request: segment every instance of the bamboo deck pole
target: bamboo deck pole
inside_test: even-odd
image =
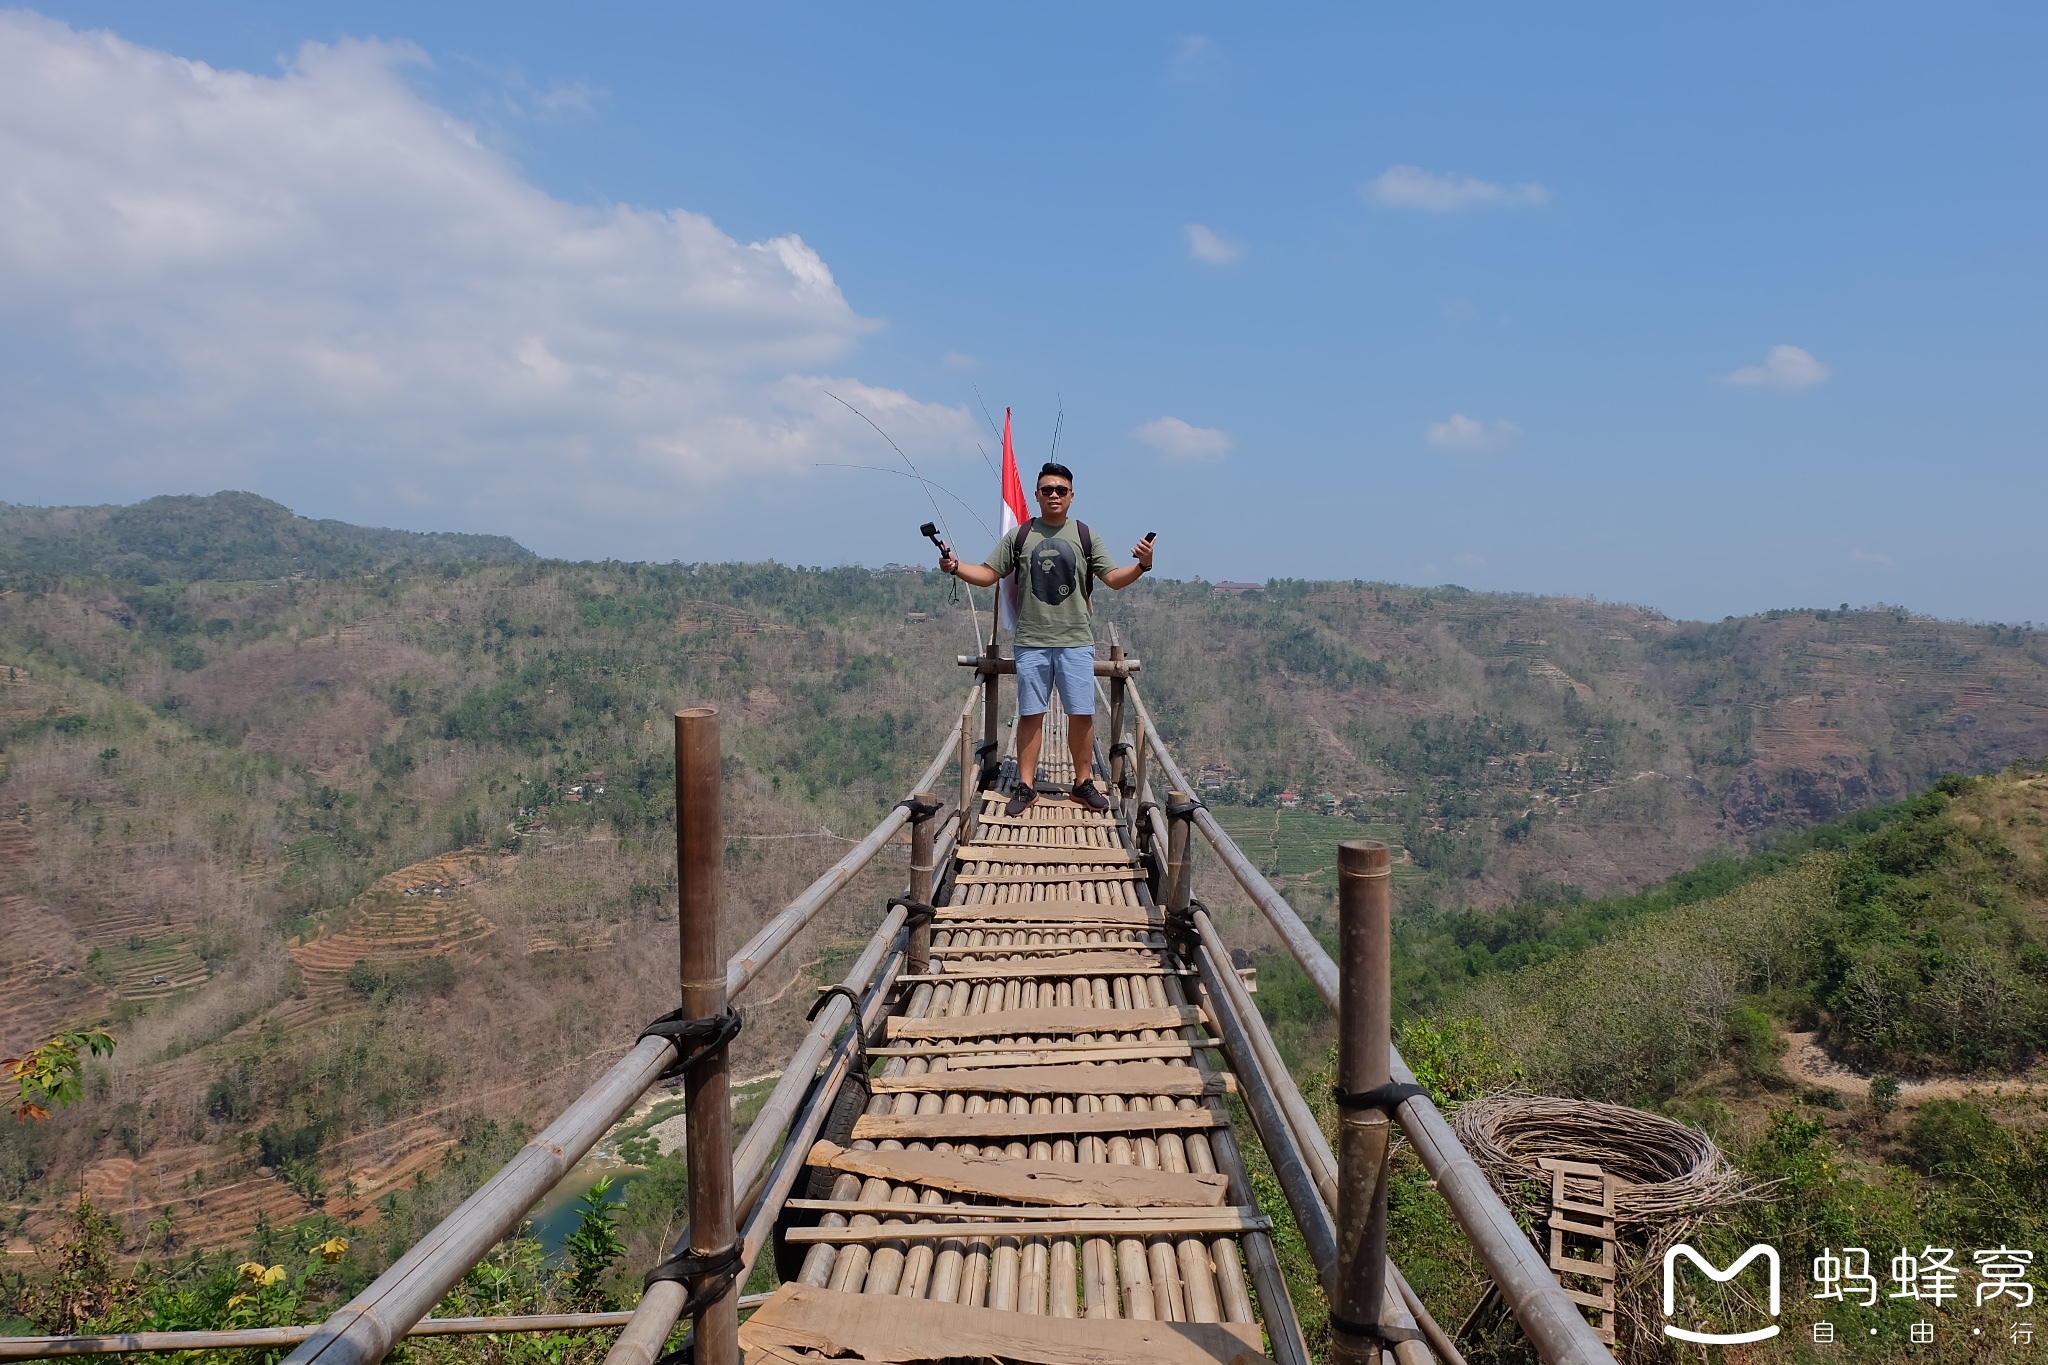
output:
[[[1385,1111],[1353,1106],[1339,1109],[1337,1239],[1337,1268],[1330,1289],[1334,1365],[1378,1365],[1383,1342],[1382,1306],[1386,1294],[1387,1172],[1392,1122]],[[1376,841],[1348,841],[1339,844],[1340,993],[1338,1086],[1341,1092],[1360,1094],[1391,1083],[1391,949],[1388,847]]]
[[[921,790],[913,793],[911,799],[916,808],[911,818],[912,835],[909,900],[930,905],[934,887],[934,849],[938,800],[930,791]],[[932,932],[930,923],[926,922],[910,931],[908,941],[908,972],[914,976],[930,970]]]
[[[1166,876],[1162,889],[1166,909],[1170,912],[1185,911],[1191,897],[1192,824],[1190,811],[1176,816],[1169,813],[1168,824],[1169,829]],[[1168,794],[1170,812],[1176,808],[1187,809],[1189,800],[1189,793],[1172,789]]]
[[[1121,803],[1121,786],[1128,767],[1128,753],[1118,748],[1123,739],[1127,678],[1119,671],[1112,675],[1109,685],[1109,731],[1106,741],[1108,748],[1107,779],[1111,800]],[[1108,651],[1111,664],[1121,664],[1125,652],[1112,623]]]
[[[711,1018],[727,1007],[727,979],[720,944],[723,851],[719,730],[716,708],[702,707],[679,712],[675,719],[680,961],[683,1010],[687,1018]],[[686,1144],[692,1253],[715,1254],[735,1241],[732,1175],[732,1137],[727,1048],[721,1045],[685,1073]],[[697,1311],[695,1365],[739,1365],[737,1298],[742,1286],[734,1283],[725,1295]]]

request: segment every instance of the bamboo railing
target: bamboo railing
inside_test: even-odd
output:
[[[1426,1095],[1348,1106],[1335,1153],[1283,1063],[1212,919],[1191,901],[1196,829],[1271,924],[1340,1021],[1341,1082],[1354,1092],[1415,1080],[1388,1036],[1386,849],[1372,844],[1341,848],[1340,909],[1346,952],[1342,969],[1198,800],[1136,691],[1141,662],[1127,657],[1113,637],[1095,675],[1106,682],[1110,734],[1098,738],[1097,763],[1109,774],[1126,840],[1159,870],[1157,901],[1177,930],[1198,994],[1329,1297],[1338,1359],[1366,1363],[1386,1349],[1400,1365],[1464,1365],[1461,1355],[1387,1255],[1384,1180],[1390,1119],[1399,1124],[1545,1365],[1611,1365],[1611,1358]],[[700,1269],[652,1281],[631,1313],[433,1320],[426,1315],[683,1055],[671,1038],[650,1034],[366,1290],[318,1325],[226,1332],[0,1340],[0,1358],[293,1345],[285,1365],[375,1365],[408,1335],[620,1328],[605,1365],[654,1365],[672,1336]],[[867,945],[796,1046],[780,1080],[737,1150],[731,1146],[722,1041],[694,1047],[685,1077],[690,1143],[691,1223],[670,1254],[726,1267],[697,1305],[694,1359],[701,1365],[736,1365],[740,1288],[763,1249],[854,1059],[889,1007],[899,977],[929,971],[932,932],[892,902]],[[911,879],[902,900],[926,904],[954,846],[975,838],[982,792],[997,771],[1000,678],[1015,667],[994,650],[958,660],[976,671],[976,686],[907,799],[718,968],[721,862],[716,714],[708,709],[677,715],[681,984],[689,1025],[709,1025],[905,827],[912,825]],[[1270,1240],[1253,1230],[1243,1244],[1280,1365],[1308,1365]],[[949,764],[958,764],[959,805],[942,819],[932,797]],[[1218,1161],[1243,1175],[1227,1125],[1214,1132]],[[1154,770],[1175,798],[1165,812],[1151,799]]]

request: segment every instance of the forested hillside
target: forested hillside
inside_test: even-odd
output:
[[[969,608],[937,574],[751,565],[572,564],[534,559],[508,540],[362,531],[233,494],[112,509],[0,509],[0,893],[0,1053],[77,1022],[110,1021],[120,1045],[75,1109],[0,1137],[0,1200],[17,1250],[80,1188],[137,1226],[169,1209],[191,1242],[222,1241],[315,1209],[360,1216],[410,1185],[479,1122],[544,1117],[674,998],[669,714],[679,705],[717,701],[728,741],[729,904],[742,933],[840,855],[928,760],[967,683],[952,659],[974,643]],[[1150,580],[1096,604],[1146,664],[1141,688],[1186,767],[1312,917],[1323,911],[1335,838],[1370,827],[1403,846],[1399,895],[1405,923],[1450,925],[1431,971],[1456,984],[1502,906],[1564,919],[1583,899],[1635,891],[1709,856],[1921,789],[1939,772],[1984,772],[2048,752],[2048,639],[2028,630],[1933,621],[1890,608],[1789,612],[1702,626],[1612,604],[1370,584],[1275,583],[1250,598],[1219,598],[1206,583]],[[740,1045],[743,1070],[767,1068],[837,947],[903,877],[900,851],[768,975]]]
[[[1508,1086],[1662,1111],[1708,1130],[1764,1188],[1763,1198],[1722,1209],[1690,1237],[1722,1264],[1760,1240],[1784,1257],[1784,1337],[1753,1349],[1757,1361],[1805,1360],[1814,1322],[1831,1322],[1844,1359],[1891,1360],[1925,1306],[1899,1294],[1873,1304],[1817,1301],[1808,1270],[1827,1246],[1906,1247],[2037,1247],[2048,1223],[2048,764],[2020,763],[1987,778],[1948,777],[1909,800],[1829,825],[1755,858],[1719,861],[1640,895],[1502,917],[1488,953],[1458,961],[1451,923],[1412,924],[1398,949],[1414,1004],[1401,1039],[1408,1058],[1448,1105]],[[1396,1238],[1433,1281],[1424,1289],[1455,1305],[1477,1300],[1481,1277],[1410,1166],[1396,1178]],[[1965,1295],[1939,1322],[1936,1359],[1997,1358],[1969,1351],[1968,1331],[2005,1340],[2016,1316]],[[1644,1320],[1654,1320],[1655,1274],[1636,1275]],[[1631,1358],[1661,1359],[1654,1343],[1637,1343]]]

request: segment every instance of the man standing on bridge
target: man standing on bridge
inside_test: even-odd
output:
[[[1014,571],[1019,578],[1015,647],[1018,700],[1018,783],[1005,811],[1017,817],[1037,799],[1037,769],[1050,693],[1056,687],[1069,721],[1068,738],[1075,774],[1073,798],[1093,811],[1107,811],[1109,800],[1093,778],[1094,649],[1090,597],[1095,580],[1120,591],[1152,568],[1152,538],[1139,541],[1132,551],[1136,564],[1118,567],[1095,540],[1085,524],[1071,518],[1073,475],[1065,465],[1047,462],[1038,474],[1035,491],[1040,514],[1001,539],[983,565],[967,565],[950,556],[941,560],[940,569],[976,586],[992,587]]]

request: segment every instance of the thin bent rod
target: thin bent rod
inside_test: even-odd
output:
[[[1397,1112],[1403,1131],[1546,1365],[1612,1365],[1613,1358],[1598,1339],[1439,1112],[1425,1095],[1404,1101]],[[1292,908],[1238,848],[1209,811],[1198,806],[1193,815],[1196,825],[1290,950],[1331,1010],[1337,1009],[1337,966]],[[1171,789],[1193,791],[1163,743],[1134,682],[1127,684],[1127,704],[1143,722],[1146,741]],[[1390,1061],[1395,1082],[1413,1084],[1415,1076],[1395,1047]]]
[[[375,1365],[412,1326],[426,1317],[440,1298],[508,1232],[666,1071],[678,1053],[670,1039],[645,1037],[482,1186],[363,1291],[336,1312],[286,1358],[286,1365]],[[766,925],[728,963],[728,996],[738,996],[909,819],[909,810],[900,804],[853,850]],[[928,790],[953,756],[958,730],[949,732],[933,763],[909,790]]]

